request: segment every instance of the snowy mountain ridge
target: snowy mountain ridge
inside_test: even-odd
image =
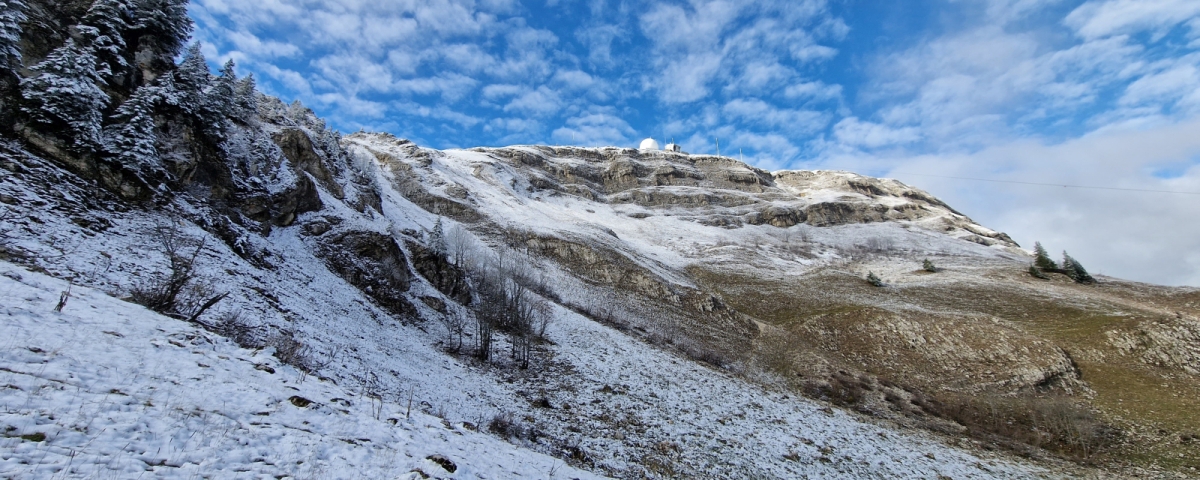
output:
[[[0,331],[8,343],[0,355],[1,477],[250,476],[356,478],[364,473],[398,477],[842,478],[1012,477],[1102,475],[1090,465],[1121,473],[1186,474],[1200,468],[1195,411],[1200,393],[1200,290],[1156,287],[1099,276],[1100,283],[1079,281],[1082,268],[1032,267],[1030,253],[917,188],[845,172],[765,172],[729,158],[616,148],[525,146],[440,151],[385,134],[358,133],[344,137],[304,106],[262,95],[231,61],[213,75],[199,45],[188,46],[187,0],[0,0]]]

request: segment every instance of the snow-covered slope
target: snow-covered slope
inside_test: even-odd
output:
[[[248,351],[222,337],[77,285],[61,313],[52,311],[67,282],[0,263],[0,290],[4,300],[0,373],[4,455],[0,455],[0,473],[7,478],[69,478],[131,476],[147,473],[169,477],[282,475],[303,478],[419,477],[416,471],[448,477],[445,467],[431,459],[441,456],[455,464],[454,477],[505,478],[591,478],[559,460],[518,447],[478,431],[463,419],[440,419],[389,398],[377,402],[353,390],[311,377],[277,361],[270,350]],[[778,392],[762,391],[726,376],[646,348],[603,327],[567,315],[555,338],[579,356],[574,375],[553,378],[544,387],[552,408],[546,414],[588,434],[581,445],[598,454],[622,452],[625,439],[613,422],[633,422],[649,432],[632,441],[653,443],[666,461],[709,462],[711,476],[751,477],[842,476],[894,478],[938,475],[1024,477],[1038,470],[959,452],[917,434],[894,432]],[[602,460],[618,470],[629,460],[616,455]],[[445,373],[429,372],[426,381],[451,382]],[[671,470],[663,472],[705,476],[699,471]],[[465,394],[479,385],[462,385]]]
[[[69,300],[61,313],[53,310],[68,283],[0,262],[1,308],[0,409],[0,476],[7,478],[263,478],[426,478],[430,476],[466,478],[595,478],[592,474],[564,465],[564,461],[523,449],[458,422],[453,423],[393,401],[378,402],[330,382],[307,376],[274,358],[271,350],[246,351],[229,340],[84,287],[72,286]]]
[[[203,200],[183,194],[165,208],[132,208],[24,151],[6,157],[22,173],[0,176],[5,212],[5,253],[29,267],[77,282],[62,315],[50,311],[66,282],[5,265],[0,291],[5,308],[2,361],[6,425],[11,425],[4,471],[38,477],[60,467],[86,475],[122,475],[140,468],[167,477],[227,472],[347,478],[359,470],[403,476],[415,468],[441,477],[426,457],[440,453],[464,470],[488,477],[585,477],[562,463],[604,475],[725,478],[866,477],[928,477],[939,472],[953,476],[1020,477],[1039,474],[1041,468],[950,446],[922,431],[896,430],[695,361],[556,305],[547,343],[537,349],[533,368],[521,371],[501,355],[485,365],[466,355],[445,353],[439,313],[420,298],[441,298],[451,315],[464,313],[418,274],[411,274],[405,297],[414,310],[400,315],[337,272],[322,252],[344,233],[365,232],[393,235],[409,259],[408,234],[431,228],[437,217],[394,189],[380,189],[380,210],[354,208],[321,190],[322,210],[300,214],[292,226],[273,228],[266,236],[246,235],[233,245],[201,227],[212,220]],[[182,235],[206,242],[197,261],[200,278],[228,296],[201,320],[211,321],[235,314],[265,331],[293,334],[322,365],[302,383],[299,372],[273,359],[270,350],[248,351],[181,321],[159,316],[78,284],[123,296],[167,268],[153,232],[165,225],[176,225]],[[541,264],[562,296],[578,301],[597,300],[595,286],[552,264]],[[665,251],[661,260],[643,252],[638,260],[664,275],[684,280]],[[360,166],[382,186],[398,183],[391,166],[384,162]],[[465,426],[488,430],[496,419],[509,420],[497,438],[487,438]],[[295,395],[316,403],[300,408],[288,400]],[[486,226],[479,230],[479,246],[492,241]],[[412,419],[401,418],[411,397]],[[21,440],[42,432],[46,441]],[[559,457],[559,464],[534,452]],[[268,365],[275,374],[253,368]]]

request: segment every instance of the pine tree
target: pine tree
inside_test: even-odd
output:
[[[223,67],[221,74],[211,80],[208,88],[202,93],[201,107],[198,113],[199,119],[207,134],[219,138],[224,138],[231,115],[234,110],[235,93],[237,81],[234,61],[230,58]]]
[[[188,0],[135,0],[133,6],[133,25],[140,35],[139,42],[139,49],[146,49],[157,56],[159,62],[165,62],[169,65],[179,54],[194,27],[193,23],[187,13]]]
[[[1035,259],[1034,266],[1043,270],[1055,270],[1059,268],[1057,264],[1049,257],[1047,252],[1039,242],[1035,242]]]
[[[15,70],[21,66],[22,60],[20,48],[20,36],[23,30],[21,24],[26,20],[25,9],[27,8],[23,0],[0,0],[0,69]]]
[[[101,143],[101,130],[102,112],[109,100],[107,96],[96,84],[102,80],[95,69],[95,57],[90,48],[78,46],[69,38],[64,45],[54,50],[41,62],[33,68],[35,75],[21,82],[21,91],[26,103],[20,109],[33,123],[46,127],[65,130],[66,136],[72,140],[75,148],[83,150],[95,150]]]
[[[234,94],[233,116],[238,120],[244,123],[248,122],[257,116],[258,106],[258,94],[256,88],[256,82],[253,74],[249,74],[236,83]]]
[[[866,281],[871,285],[877,287],[883,287],[884,285],[883,281],[877,276],[873,272],[869,272],[867,278],[866,276]]]
[[[128,21],[131,15],[131,8],[127,0],[96,0],[81,20],[81,24],[76,27],[79,32],[90,41],[97,58],[96,70],[104,78],[111,82],[120,79],[128,72],[129,64],[126,58],[126,45],[125,36],[130,27]]]
[[[1094,284],[1096,281],[1077,260],[1073,259],[1065,250],[1063,253],[1063,269],[1066,270],[1068,276],[1077,283],[1086,284]]]
[[[931,260],[925,259],[923,263],[923,270],[928,271],[926,272],[937,273],[939,269],[935,266]]]
[[[1034,265],[1030,265],[1028,272],[1036,278],[1043,279],[1049,279],[1049,277],[1038,268]]]
[[[206,60],[201,50],[201,44],[197,41],[189,47],[181,62],[174,72],[174,84],[177,91],[177,106],[186,113],[196,115],[203,109],[204,93],[210,82],[211,74]]]
[[[442,218],[439,216],[436,221],[429,238],[429,247],[440,256],[444,256],[447,249],[444,232]]]
[[[105,151],[114,156],[121,165],[140,172],[160,172],[162,168],[161,162],[156,146],[157,136],[154,118],[154,109],[161,96],[161,86],[142,86],[131,97],[119,107],[113,117],[114,122],[105,128]]]

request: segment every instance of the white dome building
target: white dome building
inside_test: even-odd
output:
[[[640,143],[639,150],[660,150],[660,145],[656,140],[652,138],[647,138]]]

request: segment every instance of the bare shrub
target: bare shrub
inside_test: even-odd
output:
[[[505,412],[499,412],[489,422],[487,426],[488,431],[507,439],[515,439],[536,442],[538,438],[542,436],[541,432],[532,426],[527,424],[509,413]]]
[[[937,401],[914,397],[914,403],[920,402],[922,408],[931,414],[954,421],[968,428],[971,433],[977,436],[995,436],[1035,447],[1043,448],[1068,457],[1079,459],[1087,459],[1119,441],[1122,434],[1119,430],[1103,422],[1089,409],[1065,397],[1004,397],[993,395],[972,396],[944,395]]]
[[[178,225],[174,223],[158,223],[150,233],[163,254],[169,260],[169,273],[165,275],[152,275],[134,287],[131,293],[132,301],[168,316],[194,321],[206,310],[224,298],[225,294],[215,294],[211,284],[192,284],[196,277],[195,270],[197,258],[206,245],[206,239],[197,240],[183,234]],[[187,294],[181,299],[186,290]]]
[[[689,358],[695,361],[706,363],[718,368],[723,368],[729,364],[727,358],[720,352],[712,347],[690,339],[685,338],[675,341],[675,346]]]
[[[341,349],[334,349],[324,353],[318,353],[298,339],[292,331],[279,331],[269,336],[264,343],[268,347],[275,348],[274,355],[281,363],[292,366],[301,372],[301,382],[308,374],[314,374],[327,367],[338,359]]]
[[[895,248],[893,239],[881,237],[871,237],[866,240],[866,244],[862,248],[869,253],[886,253],[891,251]]]
[[[245,318],[239,309],[222,313],[214,322],[202,324],[207,330],[230,339],[243,348],[256,349],[266,346],[265,329],[261,326],[253,325]]]
[[[16,218],[13,207],[7,205],[3,205],[3,209],[0,209],[0,251],[7,251],[11,244],[12,240],[9,233],[14,230],[9,224],[10,221]]]
[[[468,322],[468,318],[464,315],[456,311],[450,311],[439,316],[439,320],[446,329],[447,334],[446,347],[449,351],[454,352],[460,351],[463,345],[463,338],[466,332]]]

